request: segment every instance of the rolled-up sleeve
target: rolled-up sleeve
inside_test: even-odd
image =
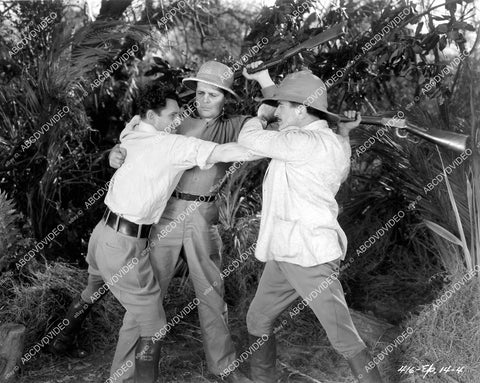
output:
[[[285,161],[303,160],[313,148],[316,140],[312,140],[307,133],[298,130],[280,131],[276,131],[264,130],[261,120],[257,118],[252,118],[245,123],[238,139],[238,143],[253,151],[253,154],[257,155]]]
[[[206,163],[215,148],[218,144],[193,137],[186,137],[178,135],[174,147],[172,147],[172,153],[174,157],[174,164],[179,167],[187,169],[198,165],[201,169],[208,169],[212,167],[214,163]]]

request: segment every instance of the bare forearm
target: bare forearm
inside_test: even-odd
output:
[[[351,129],[348,129],[344,127],[339,126],[337,130],[337,133],[341,136],[348,139],[349,138],[349,134]]]

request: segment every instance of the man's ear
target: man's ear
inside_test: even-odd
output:
[[[306,106],[304,104],[300,104],[295,108],[295,112],[299,118],[302,118],[306,116],[307,112]]]
[[[149,109],[148,111],[147,109],[146,116],[145,114],[147,120],[154,120],[155,116],[155,112],[154,111]]]

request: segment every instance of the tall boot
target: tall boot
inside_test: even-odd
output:
[[[66,319],[68,322],[60,332],[47,347],[50,352],[57,355],[67,355],[80,358],[87,356],[89,354],[84,350],[74,348],[74,340],[77,333],[80,329],[83,322],[87,316],[94,304],[86,302],[80,297],[77,297],[71,304],[66,314],[65,318],[61,323]]]
[[[135,353],[135,360],[134,383],[154,383],[158,377],[158,367],[160,356],[160,342],[152,340],[152,337],[140,337],[137,342]]]
[[[252,353],[251,358],[251,372],[252,380],[256,383],[276,383],[276,346],[275,335],[271,334],[268,338],[257,350]],[[250,345],[258,342],[260,337],[249,334]]]
[[[376,366],[372,368],[368,367],[368,363],[372,360],[366,348],[353,357],[347,360],[352,372],[356,379],[361,383],[381,383],[383,382],[379,372]]]

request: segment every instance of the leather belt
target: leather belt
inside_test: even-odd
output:
[[[172,195],[174,197],[178,199],[181,199],[189,201],[210,202],[216,201],[215,200],[217,196],[215,195],[206,196],[200,195],[196,195],[185,193],[179,192],[175,190]]]
[[[147,225],[134,223],[126,219],[121,217],[107,208],[103,216],[103,220],[106,222],[104,223],[120,233],[139,239],[144,238],[148,238],[150,230],[152,226],[151,224]]]

